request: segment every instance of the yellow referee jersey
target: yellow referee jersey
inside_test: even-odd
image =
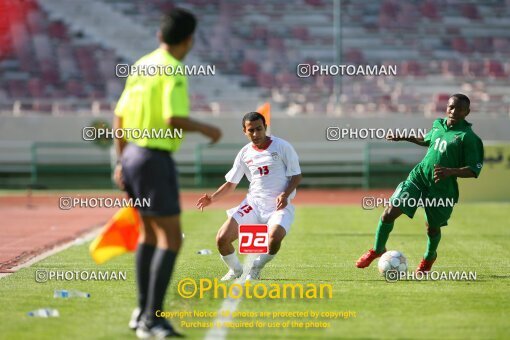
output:
[[[168,75],[162,72],[148,74],[143,72],[132,72],[127,79],[125,87],[115,109],[115,115],[123,118],[123,129],[137,129],[147,131],[174,129],[165,122],[169,117],[187,117],[189,113],[188,85],[186,76],[182,74],[176,74]],[[134,68],[141,70],[150,65],[160,69],[168,65],[174,68],[183,67],[182,63],[165,50],[158,49],[141,58],[135,63]],[[143,147],[173,151],[179,150],[182,139],[178,135],[171,138],[149,138],[145,135],[134,140],[131,134],[125,140]]]

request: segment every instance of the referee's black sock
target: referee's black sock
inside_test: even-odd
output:
[[[155,312],[159,310],[162,311],[162,308],[166,291],[170,280],[177,255],[177,253],[171,250],[166,249],[156,248],[150,270],[149,295],[147,303],[147,307],[145,310],[145,315],[151,320],[156,320]]]
[[[151,264],[156,247],[153,245],[143,243],[139,243],[137,247],[136,256],[136,274],[138,290],[138,301],[139,307],[143,312],[147,305],[150,276],[150,272]]]

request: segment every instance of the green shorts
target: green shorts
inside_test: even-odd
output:
[[[399,207],[404,214],[411,218],[413,218],[418,207],[423,207],[425,211],[426,220],[430,227],[435,228],[445,226],[452,213],[454,204],[452,199],[448,199],[444,197],[435,197],[431,195],[425,190],[421,189],[410,180],[406,180],[398,185],[390,200],[392,206]]]

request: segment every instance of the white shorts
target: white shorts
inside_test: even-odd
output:
[[[275,211],[266,211],[262,210],[255,205],[250,205],[245,197],[240,205],[237,206],[226,211],[228,217],[233,217],[239,225],[244,224],[267,224],[269,229],[275,225],[279,225],[283,227],[288,235],[289,232],[292,222],[293,224],[295,210],[293,205],[289,203],[284,209]]]

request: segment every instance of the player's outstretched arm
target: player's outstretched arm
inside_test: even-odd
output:
[[[222,197],[235,190],[237,184],[229,182],[226,182],[221,186],[211,195],[205,194],[199,198],[196,205],[202,212],[205,207],[210,205],[214,202],[218,200]]]
[[[288,198],[293,191],[297,188],[302,179],[302,175],[301,174],[292,176],[285,191],[278,196],[276,200],[277,207],[277,211],[283,209],[287,206],[288,202]]]
[[[404,138],[393,136],[388,136],[386,139],[389,141],[407,141],[418,145],[427,147],[429,144],[426,142],[425,142],[423,137],[408,137]]]
[[[461,178],[474,178],[477,176],[476,175],[470,167],[454,168],[448,168],[440,166],[436,164],[435,166],[434,164],[434,182],[436,183],[443,179],[448,177],[453,176]]]
[[[213,144],[219,141],[222,135],[221,130],[214,126],[199,122],[193,119],[185,117],[172,117],[167,120],[167,124],[173,126],[174,128],[181,129],[185,131],[194,132],[199,132],[209,138]]]

